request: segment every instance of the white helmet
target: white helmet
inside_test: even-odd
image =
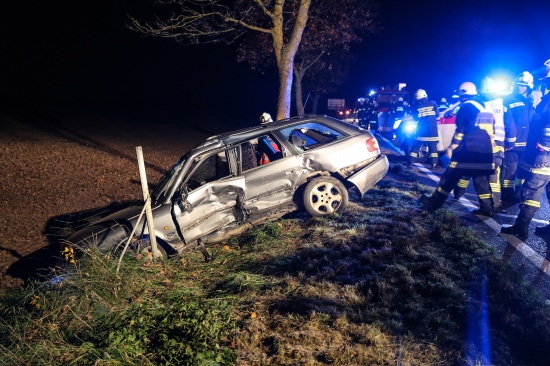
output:
[[[403,97],[399,97],[398,100],[400,102],[404,101],[403,100]]]
[[[425,90],[421,89],[418,89],[415,94],[416,101],[417,100],[421,100],[419,99],[427,98],[427,94]]]
[[[265,124],[271,122],[273,122],[273,120],[270,114],[266,112],[265,112],[261,115],[260,122],[261,124]]]
[[[459,96],[474,96],[478,94],[476,86],[471,82],[463,82],[459,87],[458,92]]]
[[[440,102],[443,103],[447,103],[447,101],[445,97],[443,97],[443,99],[442,97]]]
[[[525,71],[518,75],[518,76],[515,82],[514,83],[515,86],[527,86],[532,89],[534,85],[534,79],[532,75],[532,74],[527,71]]]

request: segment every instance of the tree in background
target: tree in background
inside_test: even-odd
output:
[[[337,1],[321,0],[314,0],[310,9],[308,22],[294,60],[293,70],[294,76],[294,90],[296,109],[299,115],[304,114],[303,81],[308,80],[313,89],[310,90],[318,99],[320,95],[333,90],[342,83],[347,70],[351,64],[351,56],[348,49],[352,43],[361,43],[364,35],[376,32],[380,27],[376,22],[377,13],[379,4],[374,0],[341,0]],[[270,45],[269,39],[265,34],[257,33],[249,33],[240,44],[237,57],[238,61],[248,62],[252,68],[262,71],[273,64],[273,51]]]
[[[158,16],[155,20],[146,22],[130,17],[130,29],[149,35],[174,39],[183,45],[211,43],[231,43],[248,31],[265,35],[270,45],[271,55],[274,55],[279,73],[279,94],[276,120],[290,117],[290,109],[291,91],[295,56],[307,23],[312,1],[319,3],[331,2],[327,0],[237,0],[233,1],[221,0],[162,0],[157,3],[168,7],[174,12],[164,17]]]
[[[341,49],[325,54],[323,58],[309,69],[307,75],[304,77],[302,87],[310,93],[311,101],[311,113],[317,114],[319,101],[321,96],[329,94],[337,90],[349,76],[349,71],[352,64],[356,61],[357,57],[349,53],[348,49]],[[296,104],[300,103],[302,99],[300,99],[296,95]],[[305,110],[305,101],[303,107]]]

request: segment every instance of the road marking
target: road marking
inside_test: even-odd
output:
[[[515,248],[515,250],[528,260],[545,274],[550,274],[550,262],[543,256],[538,253],[525,242],[514,236],[506,234],[500,235],[501,225],[492,218],[487,217],[485,220],[480,220],[483,222],[509,244]],[[424,175],[433,181],[438,185],[440,180],[438,176],[434,174],[424,166],[418,163],[414,163],[414,167],[418,168]],[[394,146],[392,142],[382,136],[377,134],[377,138],[384,140],[388,145],[388,147],[403,156],[405,156],[403,151]],[[478,208],[472,202],[464,197],[460,197],[459,201],[462,206],[466,208]],[[550,221],[537,219],[533,219],[532,221],[538,223],[548,225]],[[518,216],[502,213],[501,216],[509,218],[515,218]]]

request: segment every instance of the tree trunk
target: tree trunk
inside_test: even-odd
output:
[[[294,55],[291,57],[287,57],[283,58],[281,65],[279,67],[279,78],[280,86],[279,90],[278,107],[276,120],[280,120],[285,119],[290,117],[291,95],[293,75],[293,61]]]
[[[295,75],[294,81],[295,101],[297,113],[297,115],[301,116],[305,114],[304,108],[303,99],[302,80],[304,75],[304,71],[298,68],[294,68],[294,77]]]
[[[316,92],[316,93],[313,94],[312,107],[312,114],[318,114],[318,110],[319,100],[321,96],[321,94]]]
[[[273,19],[274,27],[272,28],[273,46],[276,55],[277,63],[279,70],[279,78],[280,84],[278,102],[278,107],[276,120],[286,119],[290,117],[291,96],[294,64],[294,59],[307,23],[309,8],[311,4],[311,0],[301,0],[293,30],[288,42],[284,45],[283,33],[283,17],[282,6],[285,1],[277,1],[273,12],[274,16]]]

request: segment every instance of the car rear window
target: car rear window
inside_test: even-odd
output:
[[[317,148],[345,137],[342,133],[331,128],[323,124],[315,122],[309,122],[303,124],[297,125],[280,130],[280,133],[294,146],[299,150],[305,151]]]

